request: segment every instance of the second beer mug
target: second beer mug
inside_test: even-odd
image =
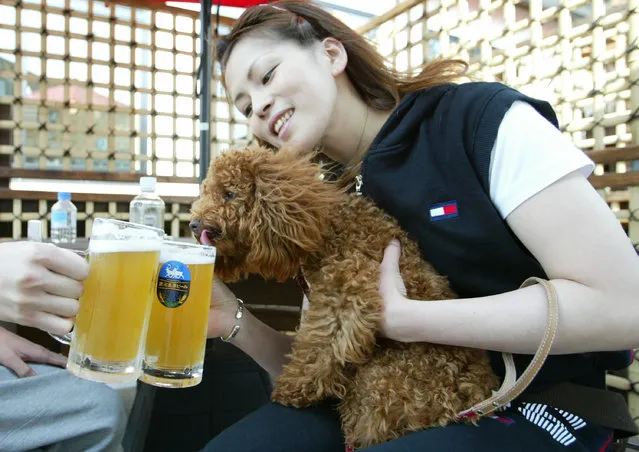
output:
[[[194,386],[200,383],[202,376],[214,266],[216,251],[215,247],[203,246],[165,240],[162,247],[157,279],[146,341],[141,380],[152,385],[177,388]]]
[[[80,300],[80,308],[76,318],[67,366],[70,372],[83,378],[105,382],[133,381],[140,376],[144,336],[146,329],[153,285],[163,239],[163,230],[114,220],[98,218],[94,221],[89,244],[89,275],[84,284],[84,292]]]

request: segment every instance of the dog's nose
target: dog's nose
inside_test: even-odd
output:
[[[201,220],[199,219],[198,219],[191,221],[189,224],[189,226],[191,230],[195,235],[199,236],[201,232]]]

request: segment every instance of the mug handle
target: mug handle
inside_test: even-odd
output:
[[[65,345],[70,345],[73,338],[73,331],[74,327],[73,326],[70,332],[63,335],[59,335],[52,333],[48,332],[49,335],[57,341]],[[70,250],[82,258],[87,259],[89,255],[88,250],[82,251]]]

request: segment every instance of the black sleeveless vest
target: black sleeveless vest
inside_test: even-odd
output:
[[[467,83],[458,85],[447,84],[419,91],[406,96],[391,115],[374,141],[362,164],[363,193],[398,220],[400,224],[419,245],[425,259],[449,279],[453,289],[461,298],[482,297],[515,290],[530,276],[546,277],[542,267],[517,238],[497,211],[489,196],[489,169],[492,149],[496,139],[499,126],[506,112],[516,100],[527,102],[556,127],[557,118],[549,104],[526,96],[499,83]],[[618,368],[628,365],[628,351],[600,353],[584,353],[549,357],[531,388],[560,381],[567,381],[600,387],[604,386],[604,368]],[[515,355],[518,372],[523,371],[531,355]],[[490,353],[497,374],[503,374],[503,367],[499,353]]]

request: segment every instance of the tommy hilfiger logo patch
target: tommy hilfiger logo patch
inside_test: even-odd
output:
[[[440,203],[430,206],[430,215],[431,221],[437,221],[450,218],[457,217],[458,215],[458,209],[456,201],[450,201],[448,202]]]

